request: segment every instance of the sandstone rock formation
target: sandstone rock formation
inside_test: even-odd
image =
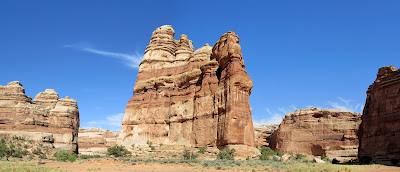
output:
[[[274,131],[278,129],[279,125],[254,125],[255,141],[255,143],[259,148],[263,146],[269,147],[270,140],[272,135]]]
[[[297,110],[292,113],[288,113],[284,118],[277,131],[272,136],[270,147],[275,150],[280,150],[286,153],[300,154],[319,156],[325,155],[331,159],[335,158],[340,161],[348,159],[353,159],[357,157],[358,139],[357,134],[360,122],[361,122],[361,114],[331,109],[319,109],[312,107],[313,108]]]
[[[79,152],[80,154],[89,155],[99,155],[103,156],[107,154],[107,149],[112,146],[116,145],[116,142],[119,135],[119,132],[115,132],[113,131],[95,128],[91,128],[90,130],[87,130],[80,127],[78,137],[79,148]]]
[[[238,37],[234,32],[225,33],[212,48],[207,44],[195,51],[192,43],[186,35],[181,35],[179,40],[174,40],[175,32],[171,26],[167,25],[158,28],[154,31],[139,68],[137,79],[134,88],[134,95],[128,102],[118,143],[126,146],[144,144],[148,141],[158,144],[196,146],[224,146],[229,145],[245,151],[254,147],[254,135],[249,98],[253,84],[245,69]]]
[[[57,92],[51,89],[47,89],[36,96],[34,100],[25,95],[25,91],[21,83],[17,81],[7,83],[7,86],[0,86],[0,137],[7,136],[5,137],[20,136],[26,139],[41,143],[47,144],[56,148],[69,151],[76,154],[78,151],[78,144],[77,140],[79,124],[79,113],[76,101],[67,97],[60,99]]]
[[[394,66],[389,67],[383,67],[379,69],[375,82],[369,86],[367,93],[367,97],[362,117],[361,116],[362,122],[360,126],[359,135],[360,140],[359,147],[359,157],[368,156],[372,157],[375,163],[391,164],[391,160],[400,160],[400,70],[396,70]]]

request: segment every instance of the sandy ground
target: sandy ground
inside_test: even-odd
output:
[[[197,172],[217,172],[232,171],[241,172],[246,170],[226,169],[222,169],[218,170],[213,167],[202,167],[201,165],[179,164],[171,164],[149,163],[136,163],[136,165],[131,165],[133,163],[110,160],[105,160],[101,161],[90,161],[82,162],[81,164],[77,163],[60,163],[56,162],[52,163],[47,163],[42,166],[47,167],[58,168],[62,170],[81,172],[85,171],[85,172],[89,171],[106,172],[118,171],[123,172],[163,172],[186,172],[190,171]]]
[[[240,172],[260,172],[266,170],[254,169],[219,169],[219,170],[214,167],[203,167],[199,164],[194,165],[188,164],[171,164],[149,163],[137,163],[133,165],[129,162],[125,162],[110,160],[102,160],[100,161],[89,161],[78,163],[73,163],[51,162],[47,163],[42,166],[47,167],[58,168],[58,169],[76,172],[90,171],[107,172],[115,171],[126,172],[162,172],[187,172],[191,171],[196,172],[223,172],[227,171]],[[400,172],[400,167],[385,166],[379,165],[370,165],[368,166],[358,166],[360,169],[355,171],[368,172]]]

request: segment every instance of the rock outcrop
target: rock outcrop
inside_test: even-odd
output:
[[[271,135],[278,129],[279,125],[254,125],[255,140],[255,144],[260,148],[263,146],[269,147],[269,144],[271,139]]]
[[[99,155],[103,156],[107,154],[107,149],[112,146],[116,145],[116,142],[119,135],[119,132],[95,128],[90,128],[92,129],[88,130],[81,128],[79,130],[78,138],[79,148],[79,152],[80,154],[89,155]]]
[[[32,140],[39,143],[47,144],[58,149],[66,150],[72,153],[78,153],[78,143],[79,113],[76,101],[67,97],[63,98],[59,98],[58,93],[51,89],[47,89],[43,92],[39,93],[33,100],[29,97],[25,95],[25,91],[21,83],[17,81],[7,83],[7,86],[0,86],[0,137],[4,136],[7,137],[18,136],[23,137],[28,140]]]
[[[234,32],[225,33],[212,48],[207,44],[195,51],[192,43],[186,35],[181,35],[179,40],[174,40],[175,32],[171,26],[167,25],[158,28],[154,31],[139,68],[137,79],[134,88],[134,95],[128,102],[118,143],[128,146],[134,144],[145,144],[149,141],[155,144],[197,146],[216,146],[223,147],[228,145],[247,152],[254,147],[254,135],[249,98],[253,84],[245,69],[238,37]]]
[[[362,122],[360,126],[359,135],[360,140],[359,147],[359,158],[365,156],[369,156],[373,158],[373,163],[392,164],[392,160],[395,162],[400,160],[400,70],[396,70],[394,66],[389,67],[383,67],[379,69],[375,82],[369,86],[367,93],[367,97],[362,117],[361,116]]]
[[[350,159],[354,159],[357,157],[358,141],[357,133],[361,120],[361,114],[331,109],[319,109],[312,107],[313,108],[297,110],[292,113],[288,113],[284,118],[278,129],[273,134],[271,140],[270,147],[275,150],[280,150],[286,153],[301,154],[319,156],[325,155],[331,159],[335,158],[340,161]]]

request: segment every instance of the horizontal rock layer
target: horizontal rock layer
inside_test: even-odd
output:
[[[6,137],[19,136],[36,142],[49,144],[58,149],[66,150],[72,153],[78,153],[78,144],[77,140],[79,124],[79,113],[76,101],[67,97],[63,98],[59,98],[58,93],[51,89],[47,89],[36,96],[34,100],[25,95],[25,91],[21,83],[17,81],[7,83],[7,86],[0,86],[0,137],[4,136]]]
[[[393,160],[400,160],[400,70],[396,70],[394,66],[384,67],[379,69],[375,82],[369,86],[367,93],[367,97],[362,117],[362,122],[360,126],[359,137],[360,138],[359,157],[368,156],[372,157],[374,162],[391,165]]]
[[[251,118],[251,110],[248,100],[253,84],[244,67],[238,36],[231,32],[224,34],[218,42],[212,48],[207,44],[195,51],[192,43],[186,35],[182,35],[179,40],[174,40],[175,31],[169,26],[161,26],[154,31],[139,68],[137,79],[134,88],[134,95],[128,102],[123,121],[121,134],[117,143],[128,146],[133,144],[144,145],[148,141],[158,144],[162,143],[166,145],[211,146],[241,145],[254,147],[254,133]]]
[[[79,150],[80,154],[89,155],[99,155],[103,156],[107,154],[107,149],[115,145],[120,132],[116,132],[108,130],[93,128],[89,130],[84,129],[80,127],[78,136]]]
[[[312,107],[313,108],[297,110],[292,113],[288,113],[284,118],[278,129],[273,134],[271,140],[270,147],[275,150],[280,150],[286,153],[301,154],[319,156],[325,155],[331,159],[335,158],[339,160],[355,159],[357,157],[358,141],[357,133],[361,119],[361,114],[331,109],[319,109]]]
[[[272,133],[278,129],[279,125],[254,125],[255,140],[255,144],[260,148],[263,146],[269,147],[269,145]]]

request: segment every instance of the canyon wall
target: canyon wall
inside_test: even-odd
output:
[[[301,154],[319,156],[325,155],[331,159],[335,158],[341,161],[343,160],[354,159],[357,157],[358,141],[357,133],[361,120],[361,114],[331,109],[319,109],[312,107],[313,108],[297,110],[292,113],[288,113],[284,118],[278,129],[273,134],[271,140],[270,147],[275,150],[280,150],[286,153]]]
[[[259,148],[260,148],[263,146],[269,147],[269,142],[270,144],[272,134],[278,129],[279,125],[254,125],[255,141],[256,146]]]
[[[58,93],[51,89],[47,89],[35,96],[33,100],[29,97],[25,95],[25,91],[21,83],[17,81],[7,83],[7,86],[0,86],[0,137],[9,137],[18,136],[28,140],[32,140],[38,143],[51,146],[57,149],[66,150],[72,153],[78,153],[78,143],[79,113],[76,101],[68,97],[63,98],[59,98]]]
[[[79,148],[79,152],[80,154],[89,155],[98,155],[105,156],[107,153],[107,149],[112,146],[116,145],[116,142],[119,135],[119,132],[115,132],[113,131],[95,128],[91,128],[90,130],[83,129],[85,128],[80,128],[79,131],[78,138]]]
[[[362,122],[360,126],[359,136],[360,140],[359,145],[359,158],[365,156],[369,156],[373,158],[373,162],[378,163],[386,164],[390,165],[392,160],[395,162],[400,160],[400,71],[393,66],[388,67],[383,67],[379,69],[375,82],[371,85],[369,87],[367,91],[367,97],[362,117]]]
[[[134,88],[134,95],[128,102],[122,125],[122,130],[117,143],[127,146],[134,144],[139,145],[145,145],[147,141],[157,144],[195,146],[217,146],[221,148],[228,145],[244,151],[252,150],[255,145],[249,98],[253,84],[245,69],[238,37],[234,32],[225,33],[216,44],[212,47],[207,44],[195,51],[191,40],[185,35],[181,35],[179,40],[174,40],[175,32],[171,26],[167,25],[157,28],[153,33],[141,63]]]

